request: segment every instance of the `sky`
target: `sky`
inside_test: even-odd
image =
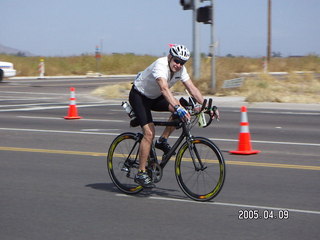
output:
[[[28,51],[39,56],[65,56],[87,54],[93,54],[98,44],[104,54],[119,53],[131,53],[161,56],[168,52],[168,44],[174,43],[185,44],[192,52],[192,10],[183,10],[179,0],[18,0],[0,0],[0,44],[24,51]],[[268,0],[214,0],[216,53],[220,56],[226,55],[260,57],[267,55],[267,18]],[[272,52],[279,52],[283,56],[316,54],[320,56],[320,0],[272,0]],[[211,26],[207,24],[200,24],[200,38],[201,52],[208,54],[211,40],[210,36]],[[210,1],[204,1],[200,6],[210,5]]]

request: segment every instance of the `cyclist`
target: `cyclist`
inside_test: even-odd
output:
[[[198,88],[193,83],[190,78],[184,65],[190,59],[190,52],[184,45],[175,45],[170,48],[168,56],[159,58],[143,71],[139,73],[134,81],[133,86],[129,95],[129,101],[135,113],[140,126],[141,126],[143,134],[143,138],[140,144],[139,153],[139,169],[134,181],[144,187],[155,187],[146,171],[147,160],[155,134],[155,128],[153,122],[151,111],[169,111],[176,114],[184,121],[190,120],[190,114],[182,107],[177,99],[173,95],[170,89],[177,81],[181,81],[189,92],[196,100],[198,103],[202,104],[204,99]],[[155,143],[155,147],[162,150],[164,154],[168,153],[171,148],[167,141],[170,134],[174,131],[175,127],[166,127],[162,135]]]

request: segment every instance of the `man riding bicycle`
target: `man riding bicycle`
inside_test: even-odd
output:
[[[139,171],[135,177],[135,182],[144,187],[155,187],[146,171],[146,166],[152,143],[155,136],[155,128],[152,117],[151,110],[156,111],[169,111],[176,114],[178,116],[184,121],[190,121],[190,115],[186,110],[173,95],[170,89],[177,81],[181,81],[191,95],[195,98],[198,103],[202,104],[204,99],[198,88],[193,83],[190,78],[184,65],[190,59],[190,52],[184,45],[175,45],[170,48],[168,56],[159,58],[143,71],[139,73],[134,81],[134,83],[129,95],[129,100],[143,133],[143,137],[140,144],[139,153]],[[175,127],[167,126],[159,139],[155,142],[155,147],[162,150],[164,154],[168,153],[171,148],[167,141],[172,132],[174,131]]]

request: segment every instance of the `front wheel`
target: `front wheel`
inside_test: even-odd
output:
[[[219,193],[223,186],[225,178],[225,164],[223,156],[220,150],[213,142],[208,139],[200,137],[196,137],[189,142],[185,142],[181,147],[178,152],[175,163],[175,173],[177,181],[180,187],[185,194],[192,199],[198,201],[208,201],[214,198]]]
[[[139,164],[138,159],[138,154],[141,137],[141,135],[133,133],[128,132],[118,135],[114,140],[110,146],[108,153],[107,160],[107,165],[109,174],[112,181],[116,186],[120,190],[125,193],[130,194],[134,194],[139,192],[143,190],[143,187],[139,185],[134,182],[134,177],[138,171]]]

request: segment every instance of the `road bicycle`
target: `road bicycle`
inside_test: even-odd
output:
[[[147,166],[147,171],[153,183],[158,183],[162,178],[164,169],[172,156],[176,154],[174,170],[177,182],[183,192],[190,198],[197,201],[208,201],[216,197],[222,188],[224,183],[226,171],[225,162],[222,154],[218,147],[209,139],[202,137],[195,137],[191,134],[191,130],[198,122],[204,127],[210,126],[212,119],[212,114],[216,114],[216,107],[212,107],[212,99],[205,100],[199,111],[196,111],[196,106],[190,97],[189,102],[184,98],[179,100],[191,116],[191,121],[185,122],[179,119],[171,122],[165,121],[154,121],[154,126],[173,126],[178,129],[182,129],[181,134],[167,154],[162,156],[162,160],[159,164],[154,144],[152,144]],[[108,151],[107,162],[107,166],[110,177],[112,181],[119,190],[127,194],[136,194],[143,190],[143,187],[134,182],[134,178],[138,171],[139,165],[139,146],[143,135],[142,133],[124,132],[116,137],[111,144]]]

